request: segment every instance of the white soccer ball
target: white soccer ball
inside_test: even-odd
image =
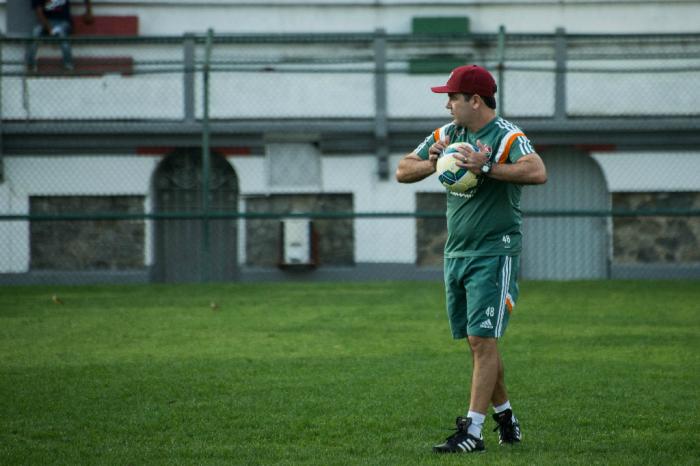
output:
[[[477,151],[473,146],[465,142],[458,142],[449,145],[437,160],[436,169],[441,184],[449,191],[459,193],[463,193],[477,185],[478,181],[478,176],[465,168],[456,165],[457,161],[455,156],[458,152],[457,148],[463,146],[472,148],[472,150]]]

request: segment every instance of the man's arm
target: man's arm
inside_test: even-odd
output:
[[[419,181],[431,175],[436,169],[436,159],[432,159],[432,157],[426,160],[421,159],[416,153],[410,153],[403,158],[399,163],[396,172],[396,178],[399,183],[411,183]]]
[[[92,24],[94,20],[92,13],[92,7],[91,0],[85,0],[85,12],[82,18],[84,23],[87,24]]]
[[[532,153],[522,157],[512,164],[494,164],[488,176],[497,180],[518,184],[544,184],[547,180],[547,175],[545,166],[540,156],[536,153]]]
[[[534,152],[523,156],[514,163],[508,164],[493,164],[490,171],[487,176],[496,180],[518,184],[544,184],[547,180],[546,168],[541,158],[538,154]],[[470,151],[468,148],[458,150],[463,155],[456,165],[466,168],[474,173],[478,175],[482,174],[481,168],[486,163],[488,156],[483,145],[478,141],[479,152]]]
[[[419,181],[433,174],[436,170],[436,163],[439,156],[442,152],[449,144],[449,138],[445,138],[444,140],[436,142],[430,146],[428,159],[422,159],[419,155],[414,152],[408,154],[400,161],[396,171],[396,178],[399,183],[411,183]]]
[[[43,11],[43,10],[42,6],[37,6],[35,9],[35,13],[37,18],[39,22],[42,26],[47,34],[51,34],[51,26]]]

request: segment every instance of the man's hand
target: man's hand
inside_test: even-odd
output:
[[[415,153],[411,153],[407,155],[400,161],[395,174],[397,181],[401,183],[411,183],[419,181],[433,174],[436,170],[436,164],[439,157],[443,151],[449,144],[449,137],[430,145],[428,159],[422,159]]]
[[[459,156],[456,156],[457,160],[456,165],[460,167],[465,168],[477,175],[482,175],[481,169],[486,163],[490,157],[492,151],[479,140],[477,142],[478,151],[471,150],[471,147],[465,146],[459,146],[458,148]]]
[[[48,20],[44,14],[43,12],[43,8],[40,6],[35,9],[35,14],[37,19],[42,26],[44,30],[45,33],[51,35],[52,31],[51,30],[51,26]]]
[[[88,25],[93,23],[94,22],[94,18],[92,12],[92,7],[91,2],[90,0],[86,0],[85,5],[86,9],[84,14],[82,17],[83,22]]]
[[[429,160],[435,163],[439,157],[445,149],[449,144],[449,137],[446,137],[441,140],[437,142],[430,146],[429,151]]]

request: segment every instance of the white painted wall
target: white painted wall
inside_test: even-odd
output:
[[[96,14],[136,14],[140,17],[142,35],[164,35],[179,34],[185,31],[203,31],[210,27],[220,32],[368,32],[381,27],[392,33],[410,32],[412,16],[461,15],[470,17],[473,32],[495,32],[502,23],[511,32],[551,32],[559,26],[576,33],[631,33],[696,32],[700,6],[694,1],[656,1],[542,0],[476,1],[442,0],[438,1],[384,0],[304,0],[275,0],[264,2],[245,0],[175,0],[165,1],[93,0]]]
[[[102,119],[124,119],[131,120],[154,119],[182,119],[184,115],[183,94],[183,80],[181,75],[140,75],[129,77],[106,75],[101,77],[72,79],[64,78],[33,77],[29,79],[18,78],[3,78],[3,94],[7,97],[2,100],[3,117],[7,119],[21,119],[58,120],[69,118],[89,120]]]
[[[698,70],[700,66],[700,59],[679,59],[670,58],[651,60],[626,60],[622,63],[611,61],[572,61],[566,76],[567,96],[567,109],[570,116],[582,116],[599,114],[620,115],[689,115],[696,114],[700,105],[700,82]],[[627,72],[606,73],[605,70],[618,68],[622,65]],[[592,69],[597,72],[585,72]]]
[[[445,0],[436,1],[388,0],[277,0],[262,2],[247,0],[169,0],[163,1],[93,0],[95,14],[138,15],[142,35],[176,35],[191,31],[204,31],[210,27],[219,32],[241,33],[246,32],[270,32],[279,33],[302,32],[368,32],[381,27],[392,33],[410,32],[412,16],[470,16],[472,31],[477,32],[495,32],[502,23],[511,32],[551,32],[560,26],[574,33],[659,33],[696,32],[700,8],[698,2],[690,0],[649,1],[641,0],[511,0],[473,1]],[[5,0],[0,2],[0,24],[5,25]]]
[[[700,152],[696,151],[681,152],[659,151],[626,151],[622,152],[595,152],[591,154],[601,167],[605,177],[610,192],[665,192],[700,191]]]
[[[184,115],[184,81],[180,73],[158,73],[127,76],[110,75],[91,78],[3,77],[2,115],[7,119],[119,119],[132,120],[155,119],[182,119]],[[373,75],[369,73],[295,73],[280,72],[235,73],[212,74],[210,96],[210,116],[215,119],[280,118],[372,118],[375,112]],[[567,111],[570,116],[694,115],[700,107],[700,81],[697,77],[700,60],[668,60],[653,62],[572,62],[573,71],[567,72]],[[443,84],[447,76],[392,73],[387,76],[387,111],[390,118],[448,117],[444,96],[431,93],[429,87]],[[505,84],[499,92],[503,94],[505,114],[511,117],[550,116],[554,114],[554,73],[546,71],[526,71],[520,70],[505,73]],[[677,69],[673,72],[604,72],[612,65],[632,70],[646,65],[661,69]],[[195,92],[196,113],[199,118],[203,116],[201,79],[197,78]],[[696,71],[680,71],[690,68]]]

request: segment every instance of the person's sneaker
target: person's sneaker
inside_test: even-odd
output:
[[[471,418],[461,416],[456,418],[456,432],[447,438],[443,444],[433,446],[433,452],[438,453],[463,453],[480,452],[485,450],[484,443],[482,438],[478,438],[468,433],[468,428],[471,423]]]
[[[519,423],[513,414],[511,409],[506,409],[504,412],[493,414],[493,419],[496,421],[497,425],[493,432],[498,431],[499,440],[499,444],[513,444],[521,441],[521,432]]]

